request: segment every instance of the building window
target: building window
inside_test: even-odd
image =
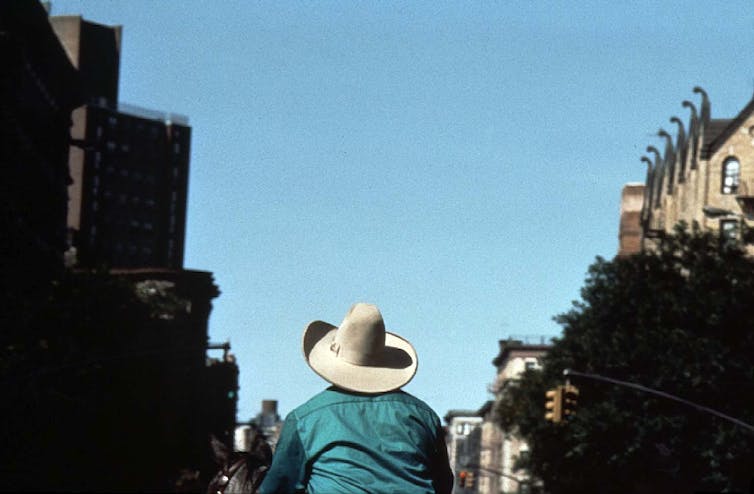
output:
[[[729,157],[724,161],[722,169],[722,187],[721,192],[724,194],[734,194],[738,191],[740,176],[740,164],[737,158],[733,157]]]
[[[483,465],[489,465],[490,461],[491,452],[487,449],[485,449],[480,452],[480,463]]]
[[[739,236],[740,229],[738,220],[720,220],[720,231],[721,239],[726,240],[737,240]]]
[[[456,426],[456,434],[459,435],[468,435],[471,431],[471,425],[468,423],[458,423]]]

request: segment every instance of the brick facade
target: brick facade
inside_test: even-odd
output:
[[[647,146],[647,155],[640,159],[647,164],[646,184],[630,184],[624,187],[621,208],[620,240],[619,255],[635,253],[644,248],[651,248],[655,240],[670,232],[681,220],[689,224],[696,222],[704,228],[720,231],[730,228],[731,234],[737,234],[746,212],[742,208],[742,204],[748,204],[754,195],[754,98],[749,102],[736,117],[725,119],[711,119],[711,105],[706,92],[698,87],[693,90],[702,98],[698,106],[687,100],[681,105],[689,110],[690,116],[686,125],[677,117],[670,118],[670,122],[677,126],[675,138],[662,129],[658,134],[662,146]],[[640,233],[636,242],[636,204],[639,193],[641,197],[641,208],[638,220]]]

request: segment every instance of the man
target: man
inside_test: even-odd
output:
[[[451,493],[453,482],[440,420],[426,403],[399,389],[412,379],[417,369],[417,357],[413,346],[400,336],[386,331],[382,315],[375,305],[357,303],[350,310],[339,327],[320,321],[314,321],[305,328],[303,336],[304,358],[314,371],[333,385],[294,410],[286,418],[270,468],[259,492],[265,494],[304,492],[311,494],[365,493],[440,494]]]

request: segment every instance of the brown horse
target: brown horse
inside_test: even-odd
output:
[[[212,478],[208,485],[207,494],[254,494],[262,482],[272,460],[272,451],[265,438],[261,432],[257,432],[252,441],[249,452],[234,452],[213,435],[210,441],[216,462],[221,470]]]

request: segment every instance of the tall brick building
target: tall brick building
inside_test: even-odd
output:
[[[740,234],[742,223],[754,218],[754,98],[736,116],[729,118],[712,118],[710,101],[706,92],[698,87],[692,91],[700,96],[699,105],[687,100],[680,105],[690,111],[687,125],[678,117],[670,117],[669,122],[676,126],[675,138],[662,128],[657,135],[664,143],[659,149],[651,144],[647,148],[647,155],[641,159],[648,166],[645,184],[629,184],[624,190],[621,209],[620,242],[620,255],[636,253],[643,248],[651,248],[655,240],[672,231],[678,222],[683,221],[690,224],[695,221],[705,228],[720,232],[724,236],[736,236]],[[641,205],[639,216],[635,214],[639,194]]]

